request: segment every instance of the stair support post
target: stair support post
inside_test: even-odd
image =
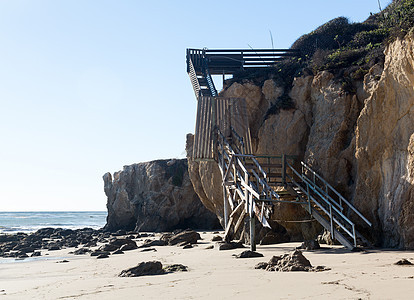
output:
[[[256,251],[255,233],[255,215],[253,209],[250,214],[250,245],[251,251]]]
[[[284,154],[282,154],[282,185],[286,185],[286,155]]]
[[[229,207],[227,191],[226,186],[226,178],[223,178],[223,184],[222,182],[223,189],[224,213],[223,211],[224,217],[224,221],[225,227],[226,229],[228,225],[229,211]],[[224,170],[224,148],[222,144],[222,153],[221,158],[222,156],[221,165],[221,169]],[[223,176],[225,176],[224,173]]]
[[[332,206],[333,205],[329,204],[330,221],[331,231],[331,236],[333,241],[335,237],[334,236],[334,232],[333,219],[332,210]]]
[[[312,215],[312,208],[310,194],[309,188],[309,184],[306,185],[307,189],[307,196],[309,211],[310,215]]]

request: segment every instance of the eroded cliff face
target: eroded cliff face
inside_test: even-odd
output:
[[[356,133],[356,154],[358,173],[358,177],[354,200],[356,204],[374,223],[374,238],[384,246],[414,248],[414,199],[412,191],[414,180],[413,174],[414,110],[414,43],[413,34],[402,40],[397,40],[387,48],[385,65],[379,83],[370,87],[370,94],[358,119]]]
[[[313,76],[304,76],[295,78],[289,94],[295,105],[295,109],[281,110],[274,115],[266,116],[267,110],[284,91],[271,79],[266,80],[262,86],[257,86],[250,82],[234,83],[222,93],[223,96],[246,98],[254,150],[256,154],[278,155],[283,154],[297,155],[325,178],[358,208],[373,224],[373,228],[364,233],[372,234],[371,238],[377,245],[407,248],[414,248],[414,113],[414,71],[413,34],[404,39],[397,40],[387,47],[385,64],[373,66],[363,80],[351,82],[354,93],[345,92],[342,79],[326,71],[320,72]],[[222,191],[220,173],[217,166],[210,162],[193,162],[188,151],[190,176],[196,191],[203,203],[211,210],[215,211],[219,218],[223,216]],[[285,205],[275,209],[274,220],[305,218],[299,207],[289,207]],[[287,228],[292,238],[305,237],[313,234],[318,230],[318,226],[301,224],[289,226],[279,223]]]
[[[104,182],[104,189],[108,199],[107,203],[108,215],[105,230],[114,231],[120,229],[140,231],[170,231],[178,228],[183,229],[189,228],[200,229],[214,229],[220,226],[215,215],[204,207],[194,190],[189,178],[186,159],[178,160],[160,160],[124,166],[123,170],[115,173],[113,177],[109,172],[103,176]]]

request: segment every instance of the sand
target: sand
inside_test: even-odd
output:
[[[267,262],[274,255],[280,255],[293,250],[300,243],[288,243],[256,247],[258,252],[264,254],[262,258],[235,259],[232,255],[241,253],[243,249],[221,251],[205,248],[216,243],[210,241],[214,233],[200,233],[203,239],[192,250],[174,246],[155,247],[158,252],[140,252],[141,249],[133,250],[104,259],[97,259],[88,255],[72,255],[67,253],[74,248],[55,251],[43,251],[41,258],[31,259],[10,263],[10,259],[1,259],[0,268],[0,299],[7,299],[236,299],[414,299],[414,266],[399,266],[393,264],[404,257],[414,263],[414,251],[370,250],[366,252],[351,252],[340,246],[327,246],[319,250],[302,252],[313,266],[324,265],[332,270],[321,272],[270,272],[254,269],[255,264],[262,261]],[[188,266],[189,271],[162,275],[127,278],[117,276],[124,269],[132,267],[143,261],[159,260],[164,264],[180,263]]]

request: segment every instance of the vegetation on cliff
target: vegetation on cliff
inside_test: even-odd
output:
[[[379,13],[373,14],[365,21],[361,23],[350,23],[348,19],[344,17],[336,18],[324,24],[313,31],[300,37],[290,48],[301,50],[301,57],[288,58],[280,62],[273,67],[261,70],[244,71],[237,74],[227,83],[240,82],[248,80],[259,86],[263,85],[264,81],[270,78],[284,88],[284,92],[269,110],[267,115],[275,114],[281,109],[293,108],[295,106],[288,95],[294,78],[303,75],[314,75],[318,72],[326,70],[334,74],[341,83],[344,92],[352,94],[356,92],[352,82],[362,80],[371,67],[378,63],[382,64],[384,60],[384,50],[386,46],[397,38],[403,37],[414,28],[414,0],[394,0],[390,5]]]

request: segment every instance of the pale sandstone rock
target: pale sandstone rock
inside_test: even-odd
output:
[[[276,88],[273,80],[266,81],[264,86],[256,87],[251,83],[234,83],[223,94],[229,97],[243,97],[247,99],[252,136],[256,153],[277,155],[282,153],[295,154],[301,157],[347,198],[356,205],[373,224],[373,228],[362,232],[366,235],[374,232],[373,237],[376,242],[384,246],[407,248],[414,248],[414,84],[414,38],[411,34],[406,39],[393,42],[386,51],[385,65],[374,65],[365,76],[364,81],[352,82],[356,90],[355,96],[344,92],[340,81],[328,72],[321,72],[313,76],[295,78],[289,94],[297,109],[282,110],[277,114],[269,116],[264,120],[266,110],[277,95],[284,90]],[[222,216],[222,188],[220,182],[220,173],[213,163],[200,164],[192,162],[189,169],[194,169],[192,179],[198,193],[208,207]],[[275,208],[274,220],[294,218],[298,210],[280,206]],[[316,228],[297,224],[296,226],[287,230],[292,236],[301,231],[303,235],[310,236]]]
[[[398,39],[387,48],[384,70],[377,85],[367,86],[367,90],[371,92],[371,96],[365,101],[365,105],[358,120],[356,132],[356,155],[358,162],[358,178],[354,202],[374,224],[376,242],[384,246],[414,248],[414,216],[413,212],[414,202],[412,191],[414,181],[413,172],[413,157],[414,107],[414,39],[412,35],[403,40]]]

